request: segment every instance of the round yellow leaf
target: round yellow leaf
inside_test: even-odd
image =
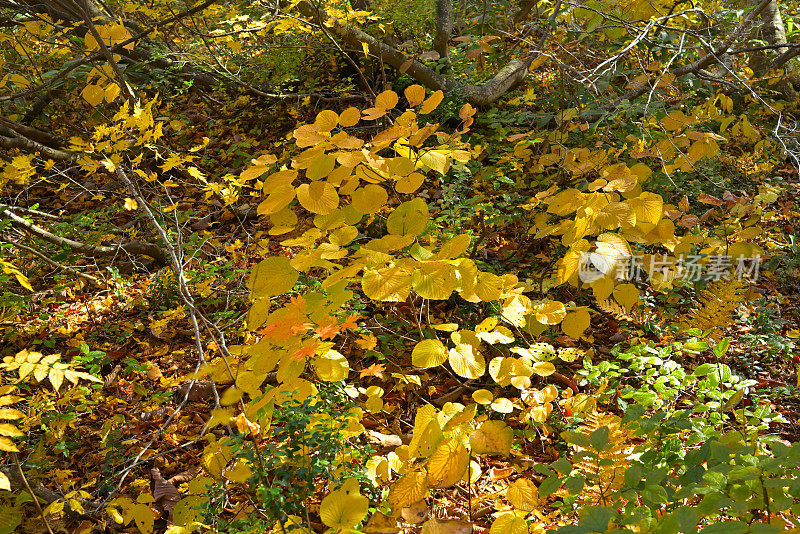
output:
[[[478,454],[496,453],[507,455],[510,453],[513,437],[513,430],[505,422],[494,420],[487,420],[482,423],[480,427],[472,432],[470,436],[470,445],[473,453]]]
[[[93,108],[100,104],[103,100],[105,96],[105,91],[101,86],[92,84],[93,85],[87,85],[82,91],[81,95]]]
[[[557,324],[563,320],[566,315],[566,309],[563,303],[556,301],[550,301],[541,305],[536,309],[535,314],[536,320],[543,324]]]
[[[395,92],[390,90],[387,90],[377,95],[375,102],[375,107],[379,109],[388,110],[392,109],[398,104],[399,100],[398,96]]]
[[[489,332],[495,328],[499,322],[499,317],[495,316],[491,317],[485,319],[475,327],[475,332],[478,333]]]
[[[376,184],[369,184],[362,188],[359,188],[352,192],[351,197],[351,206],[359,212],[365,214],[373,214],[379,211],[384,205],[388,199],[388,194],[384,188]]]
[[[314,124],[319,132],[329,132],[338,125],[339,117],[334,111],[328,110],[322,110],[317,116]]]
[[[422,368],[429,368],[438,366],[444,363],[448,357],[448,353],[446,348],[442,342],[437,339],[426,339],[419,342],[414,348],[412,352],[412,363],[415,367]]]
[[[296,191],[294,187],[291,183],[284,183],[276,187],[270,192],[269,196],[258,205],[257,212],[258,215],[271,215],[280,212],[290,204],[295,197]]]
[[[400,508],[407,507],[425,498],[428,493],[428,487],[427,472],[423,469],[408,473],[395,482],[390,488],[387,498],[387,500],[393,510],[399,510]]]
[[[446,487],[454,485],[462,479],[468,467],[469,461],[469,453],[464,445],[453,439],[449,439],[441,442],[430,456],[427,463],[428,479],[428,483],[433,487]]]
[[[479,404],[486,405],[491,404],[494,397],[490,390],[484,389],[480,389],[472,392],[472,397],[475,402]]]
[[[416,198],[399,205],[388,217],[386,223],[387,230],[390,234],[399,235],[419,235],[425,230],[428,224],[429,216],[429,210],[425,201],[420,198]]]
[[[517,509],[529,512],[535,510],[538,503],[538,488],[531,480],[521,477],[508,486],[506,493],[506,497],[509,503]]]
[[[425,179],[425,177],[420,173],[415,172],[396,180],[395,189],[398,193],[405,194],[413,193],[421,186]]]
[[[416,106],[423,102],[425,98],[425,90],[422,86],[418,84],[414,84],[406,88],[404,91],[405,96],[408,101],[410,106]]]
[[[580,339],[584,332],[590,325],[590,316],[589,311],[585,308],[579,308],[577,309],[568,311],[566,316],[561,323],[561,329],[566,335],[576,339]]]
[[[615,287],[613,291],[614,299],[627,310],[630,310],[639,304],[640,297],[640,293],[634,284],[626,283],[628,284],[621,284]]]
[[[350,478],[339,489],[331,493],[322,500],[319,512],[321,521],[327,526],[336,529],[352,529],[368,515],[369,499],[359,493],[359,485],[356,479]]]
[[[550,362],[536,362],[532,365],[534,373],[540,376],[548,376],[554,373],[556,369],[554,365]]]
[[[369,298],[376,301],[399,302],[406,300],[410,292],[411,286],[411,274],[399,267],[388,267],[378,270],[368,269],[364,271],[361,282],[363,293]]]
[[[507,398],[503,397],[499,397],[491,403],[491,409],[496,412],[501,413],[508,414],[513,412],[514,408],[513,403]]]
[[[473,527],[472,523],[459,520],[446,520],[433,518],[425,522],[422,527],[421,534],[473,534]]]
[[[448,263],[441,261],[433,261],[429,262],[420,262],[418,268],[412,273],[412,288],[422,297],[431,300],[444,300],[450,297],[456,286],[456,277],[454,267]]]
[[[339,119],[339,125],[343,127],[348,127],[355,126],[359,121],[361,117],[361,112],[356,108],[351,106],[346,109],[340,114]]]
[[[310,212],[324,215],[329,213],[338,207],[339,201],[339,197],[333,185],[326,182],[317,181],[309,184],[302,184],[298,187],[296,192],[298,200],[303,207]]]
[[[287,292],[291,290],[298,279],[299,275],[298,271],[291,266],[290,259],[282,256],[271,256],[258,263],[252,272],[248,284],[248,288],[251,292],[251,298],[262,298],[276,296]]]
[[[449,351],[449,359],[451,367],[456,374],[462,377],[470,379],[475,379],[483,376],[486,370],[486,364],[484,356],[478,350],[474,345],[463,343],[457,345]]]
[[[523,514],[511,512],[507,512],[498,516],[492,524],[489,531],[489,534],[528,534],[528,527]]]
[[[315,369],[320,379],[329,382],[338,382],[346,379],[349,373],[350,368],[347,359],[340,353],[334,350],[330,350],[325,354],[318,357],[315,361]]]

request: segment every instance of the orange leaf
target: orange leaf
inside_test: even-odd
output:
[[[384,377],[383,373],[386,369],[383,364],[374,364],[370,366],[361,370],[359,377],[361,378],[373,376],[383,379]]]

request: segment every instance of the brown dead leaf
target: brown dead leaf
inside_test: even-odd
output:
[[[151,468],[151,477],[153,481],[153,496],[156,502],[160,504],[164,510],[171,514],[176,503],[181,500],[181,494],[173,484],[163,478],[158,468]]]

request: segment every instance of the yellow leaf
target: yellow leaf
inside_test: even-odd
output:
[[[627,310],[630,310],[639,303],[640,293],[636,286],[628,283],[619,285],[614,288],[613,293],[614,299]]]
[[[205,448],[201,460],[202,465],[211,476],[219,480],[225,467],[232,458],[232,448],[223,441],[211,441]]]
[[[433,518],[424,523],[421,530],[421,534],[473,534],[473,524],[459,520],[446,520]]]
[[[63,382],[64,376],[64,371],[59,369],[51,368],[48,375],[48,378],[54,390],[57,391],[59,390]]]
[[[533,311],[533,305],[530,299],[523,295],[512,295],[503,302],[502,311],[502,318],[511,324],[520,328],[524,327],[527,321],[525,317]]]
[[[495,328],[499,322],[499,317],[496,316],[485,319],[475,327],[476,334],[484,333],[489,332]]]
[[[403,91],[411,107],[417,106],[424,101],[425,97],[425,90],[420,84],[415,84],[408,87]]]
[[[292,290],[299,277],[299,272],[291,266],[290,259],[282,256],[271,256],[258,263],[252,272],[249,280],[247,286],[251,293],[251,298],[266,298],[282,294]]]
[[[448,354],[447,350],[443,343],[437,339],[425,339],[416,344],[412,352],[412,363],[415,367],[422,368],[429,368],[438,366],[442,364],[447,360]]]
[[[456,288],[456,279],[455,270],[453,266],[443,261],[433,261],[429,262],[421,262],[418,267],[412,274],[412,286],[416,293],[423,298],[434,300],[444,300],[450,297],[452,293]]]
[[[636,197],[628,199],[627,202],[633,209],[636,216],[637,224],[642,223],[648,223],[656,226],[662,218],[664,213],[663,202],[663,198],[658,194],[647,192],[643,192]]]
[[[399,101],[398,95],[393,91],[387,90],[377,95],[375,102],[375,107],[380,109],[387,110],[393,109],[397,105]]]
[[[5,437],[0,437],[0,451],[9,452],[20,452],[14,443],[9,439]]]
[[[449,354],[450,365],[455,373],[462,377],[470,379],[477,379],[484,375],[486,368],[485,358],[480,352],[475,345],[464,343],[460,343],[454,348],[450,349]]]
[[[137,209],[138,209],[138,204],[136,200],[132,198],[128,197],[126,197],[124,201],[124,209],[129,211],[133,211]]]
[[[502,397],[497,397],[491,404],[491,409],[496,412],[501,413],[508,414],[513,412],[514,408],[513,404],[508,398]]]
[[[388,194],[384,188],[376,184],[369,184],[364,187],[357,189],[351,193],[351,206],[360,213],[367,214],[373,214],[379,211],[384,205],[388,199]]]
[[[407,271],[399,267],[389,267],[377,270],[369,269],[365,270],[361,282],[362,289],[366,297],[377,301],[398,302],[405,301],[409,294],[411,289],[411,274]]]
[[[9,478],[2,472],[0,472],[0,490],[2,490],[11,491],[11,487]]]
[[[445,243],[435,255],[436,259],[447,260],[456,258],[464,253],[469,246],[471,239],[468,234],[461,234],[452,238]]]
[[[396,180],[395,189],[398,193],[405,194],[413,193],[421,186],[425,179],[423,175],[417,172],[415,172]]]
[[[590,316],[589,312],[586,308],[570,309],[561,323],[561,329],[566,335],[576,339],[580,339],[584,332],[590,325]]]
[[[139,503],[134,507],[133,518],[141,534],[150,534],[153,532],[154,522],[153,510],[147,504]]]
[[[536,308],[535,315],[536,320],[544,324],[557,324],[563,320],[566,315],[566,309],[563,303],[556,301],[549,301]]]
[[[309,184],[301,184],[296,191],[297,198],[301,205],[307,210],[312,213],[324,215],[328,214],[338,207],[339,201],[339,197],[333,185],[326,182],[316,181]]]
[[[325,354],[317,358],[314,363],[317,374],[322,380],[329,382],[335,382],[345,380],[349,373],[350,368],[347,359],[340,353],[334,350],[330,350]]]
[[[532,364],[533,372],[540,376],[548,376],[554,373],[556,369],[554,365],[550,362],[536,362]]]
[[[425,201],[420,198],[416,198],[399,205],[388,217],[386,223],[387,230],[390,234],[399,235],[411,235],[415,236],[420,234],[427,228],[429,217],[429,210]]]
[[[502,291],[504,284],[502,277],[486,272],[479,272],[477,275],[477,279],[473,289],[474,294],[483,302],[490,302],[498,300],[501,298]]]
[[[294,200],[296,193],[294,186],[290,183],[284,183],[274,188],[269,194],[267,198],[258,205],[257,210],[257,215],[271,215],[279,212],[288,206]]]
[[[227,480],[238,483],[246,483],[252,475],[252,471],[248,465],[247,461],[240,459],[235,463],[233,467],[226,469],[223,473],[223,475]]]
[[[559,359],[569,363],[581,358],[585,355],[585,351],[578,348],[570,347],[563,347],[559,348],[558,355]]]
[[[18,410],[10,408],[2,408],[0,411],[0,419],[11,420],[20,419],[25,417],[24,413]]]
[[[321,520],[326,526],[337,529],[352,529],[365,518],[368,512],[369,500],[359,492],[359,484],[356,479],[350,478],[344,482],[338,490],[332,492],[322,500],[319,511]]]
[[[524,478],[519,478],[508,486],[506,493],[506,497],[509,503],[517,509],[529,512],[536,509],[538,502],[538,490],[535,484],[531,480]]]
[[[322,110],[316,117],[314,125],[321,132],[329,132],[336,127],[339,121],[339,116],[334,111],[328,110]]]
[[[429,150],[420,156],[418,161],[423,166],[433,170],[444,176],[449,171],[450,165],[450,160],[447,154],[436,150]]]
[[[472,432],[470,436],[470,445],[473,453],[478,454],[496,453],[506,455],[510,453],[513,437],[513,430],[505,422],[494,420],[487,420],[482,423],[480,427]]]
[[[119,85],[115,83],[112,83],[107,86],[104,91],[104,96],[105,100],[109,103],[113,102],[119,95],[121,91]]]
[[[88,85],[82,90],[81,96],[93,107],[98,106],[103,100],[105,96],[105,91],[101,86],[92,84],[93,85]]]
[[[429,97],[424,101],[420,109],[419,114],[426,114],[430,113],[437,108],[442,101],[444,97],[443,91],[437,90]]]
[[[351,127],[357,124],[361,117],[361,112],[356,108],[351,106],[344,110],[339,116],[339,125],[343,127]]]
[[[8,423],[0,423],[0,436],[19,437],[23,437],[25,434],[18,429],[13,425]]]
[[[480,389],[472,392],[472,397],[475,402],[479,404],[486,405],[491,404],[494,397],[490,390],[484,389]]]
[[[406,474],[391,486],[387,498],[387,500],[393,510],[398,510],[401,508],[409,506],[423,499],[428,493],[428,487],[427,474],[425,470],[421,469]]]
[[[528,527],[523,514],[518,512],[504,512],[495,519],[490,528],[489,534],[528,534]]]
[[[428,483],[433,487],[446,487],[454,485],[462,479],[469,465],[469,453],[464,445],[453,439],[449,439],[441,442],[430,456],[427,463],[428,479]]]

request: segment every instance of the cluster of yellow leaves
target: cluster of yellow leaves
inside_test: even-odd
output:
[[[13,356],[6,356],[0,366],[0,370],[11,371],[17,370],[19,377],[19,382],[23,382],[32,377],[40,383],[47,379],[57,393],[61,387],[65,379],[76,386],[81,379],[96,382],[102,382],[90,374],[75,370],[71,364],[60,361],[60,353],[46,356],[38,352],[31,352],[24,350]],[[25,397],[13,393],[20,391],[16,385],[5,385],[0,388],[0,421],[24,419],[25,414],[19,410],[8,406],[25,401]],[[24,433],[11,423],[0,422],[0,451],[7,452],[19,452],[18,448],[10,438],[17,438],[24,437]],[[10,490],[10,482],[4,474],[0,473],[0,489]]]
[[[62,362],[60,353],[45,356],[41,353],[24,350],[13,356],[7,356],[0,365],[0,369],[8,371],[18,370],[19,381],[24,382],[31,375],[38,383],[48,379],[54,390],[58,392],[65,379],[76,386],[81,379],[101,383],[101,380],[88,373],[75,370],[70,363]]]

